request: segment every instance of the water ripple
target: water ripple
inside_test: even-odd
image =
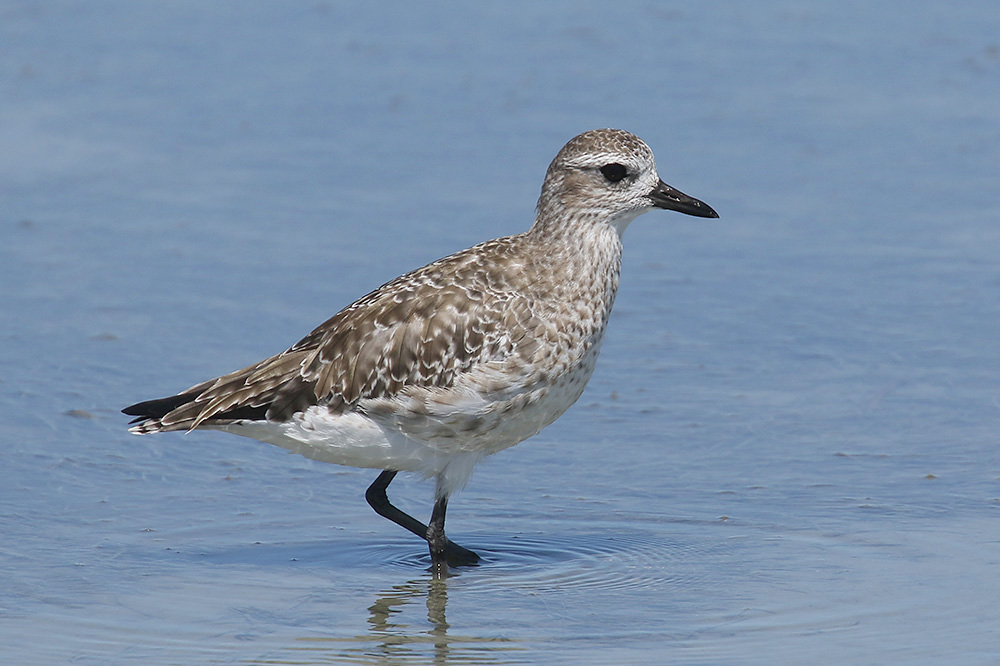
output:
[[[568,535],[519,535],[488,541],[470,541],[464,544],[477,552],[483,558],[478,566],[455,569],[452,574],[466,586],[487,586],[507,588],[556,589],[647,589],[685,587],[702,581],[708,568],[704,566],[706,557],[713,557],[712,549],[673,541],[654,534],[631,531],[627,534],[583,533]],[[430,557],[425,551],[413,549],[412,544],[396,543],[355,548],[350,555],[360,557],[370,566],[389,566],[412,571],[429,569]]]

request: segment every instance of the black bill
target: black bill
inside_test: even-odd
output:
[[[718,218],[719,216],[712,208],[705,203],[683,193],[660,180],[657,186],[648,195],[655,207],[676,211],[690,215],[707,218]]]

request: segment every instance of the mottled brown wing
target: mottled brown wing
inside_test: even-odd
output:
[[[285,352],[238,371],[192,387],[176,397],[189,396],[188,401],[158,418],[157,429],[178,430],[248,418],[283,420],[315,403],[327,404],[334,413],[343,412],[363,399],[391,397],[407,386],[447,387],[476,363],[504,358],[527,330],[515,312],[529,316],[523,298],[507,289],[506,281],[495,278],[506,254],[503,239],[478,246],[480,254],[465,251],[393,280],[338,313]],[[491,256],[482,256],[483,249],[500,250]]]
[[[450,387],[456,376],[477,362],[497,357],[509,352],[509,340],[497,331],[497,312],[487,313],[483,300],[471,301],[466,290],[454,286],[434,287],[419,284],[385,295],[361,309],[346,314],[345,318],[323,333],[314,352],[302,367],[302,377],[312,385],[316,397],[329,400],[330,407],[335,412],[357,403],[359,399],[394,396],[406,385]]]

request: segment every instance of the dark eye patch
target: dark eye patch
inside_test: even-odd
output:
[[[600,167],[601,174],[610,182],[617,183],[624,179],[628,174],[626,167],[618,163],[613,163]]]

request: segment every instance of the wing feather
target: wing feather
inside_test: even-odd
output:
[[[521,236],[513,236],[481,244],[391,281],[342,310],[284,352],[243,369],[193,386],[178,396],[127,407],[139,417],[136,432],[191,429],[201,426],[222,425],[252,414],[266,414],[266,419],[282,421],[314,404],[324,404],[336,414],[349,410],[365,399],[392,397],[408,387],[446,388],[477,364],[501,360],[513,351],[517,337],[524,337],[530,322],[510,320],[533,318],[523,296],[511,290],[502,277],[506,258],[515,254],[511,248]],[[139,407],[159,402],[165,413]],[[191,398],[177,406],[181,395]]]

